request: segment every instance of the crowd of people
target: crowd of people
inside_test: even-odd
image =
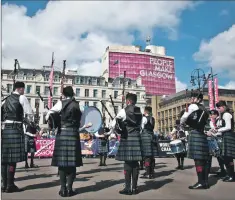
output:
[[[108,150],[108,138],[111,134],[118,133],[120,137],[119,145],[115,159],[124,162],[124,172],[125,186],[123,190],[119,191],[120,194],[129,195],[138,194],[138,181],[140,168],[139,164],[142,163],[145,168],[145,172],[142,178],[146,178],[150,179],[154,178],[155,157],[158,153],[158,140],[165,140],[162,135],[156,136],[154,132],[155,119],[152,116],[152,107],[146,106],[143,114],[138,106],[136,106],[137,100],[136,94],[128,93],[126,96],[126,107],[120,110],[113,121],[107,126],[104,124],[96,135],[99,141],[100,166],[106,166],[106,161]],[[210,147],[207,138],[213,136],[218,137],[222,137],[219,165],[226,167],[220,169],[224,172],[223,182],[233,182],[235,150],[234,120],[227,108],[226,102],[221,101],[216,104],[218,112],[215,118],[212,122],[209,130],[205,132],[205,128],[208,123],[209,113],[213,119],[215,111],[208,112],[201,103],[203,99],[203,95],[199,93],[192,93],[191,103],[182,114],[179,121],[176,131],[167,136],[167,140],[171,140],[182,139],[187,140],[188,145],[187,152],[187,157],[194,160],[198,179],[197,183],[189,187],[189,189],[209,189],[208,179],[211,162]],[[24,93],[25,85],[22,81],[14,83],[14,90],[6,99],[2,106],[2,161],[1,165],[2,185],[2,192],[10,193],[20,191],[14,182],[15,171],[17,162],[27,161],[27,152],[33,155],[35,151],[34,134],[39,132],[39,136],[45,137],[42,130],[35,126],[33,116],[33,111]],[[58,194],[63,197],[67,197],[75,195],[73,188],[73,183],[76,176],[76,167],[83,166],[80,137],[79,132],[93,124],[86,124],[80,129],[80,125],[82,113],[79,104],[74,98],[74,92],[72,86],[68,86],[63,89],[64,99],[57,102],[46,115],[46,120],[49,120],[51,113],[60,113],[60,124],[56,135],[49,134],[49,137],[55,137],[55,145],[51,165],[57,167],[60,180],[61,187]],[[183,163],[187,151],[176,153],[179,169],[183,169]],[[190,134],[186,137],[185,131],[177,128],[185,126],[186,123],[189,127]],[[31,159],[30,167],[36,167]]]

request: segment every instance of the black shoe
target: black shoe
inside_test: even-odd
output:
[[[229,177],[227,174],[226,176],[221,178],[223,182],[224,181],[227,180]]]
[[[132,195],[132,191],[129,189],[124,188],[123,190],[119,191],[120,194],[127,195]]]
[[[222,172],[218,172],[215,176],[216,177],[224,177],[222,178],[226,177],[226,173],[227,175],[226,171],[220,171]]]
[[[205,182],[204,189],[209,189],[210,187],[209,183],[207,182]]]
[[[68,190],[67,195],[67,197],[70,197],[76,195],[76,191],[75,193],[72,189],[70,190]]]
[[[7,193],[11,193],[23,191],[16,186],[17,185],[11,185],[13,186],[8,186],[5,191]]]
[[[101,165],[104,166],[108,166],[105,164]]]
[[[153,173],[152,175],[151,173],[149,176],[149,179],[153,179],[154,177]]]
[[[29,165],[27,164],[25,164],[25,168],[28,169],[29,167]]]
[[[134,195],[139,194],[139,190],[136,188],[137,189],[132,189],[132,194]]]
[[[228,177],[230,176],[226,177],[227,178],[223,179],[223,182],[234,182],[234,178],[232,177]]]
[[[104,166],[101,164],[97,165],[100,166]]]
[[[148,179],[149,179],[149,176],[151,175],[147,175],[146,172],[144,175],[139,178]]]
[[[179,166],[174,169],[181,169],[181,166]]]
[[[2,186],[1,188],[1,192],[4,193],[6,190],[6,186]]]
[[[30,164],[30,168],[38,168],[39,166],[38,165]]]
[[[205,185],[205,184],[196,183],[195,185],[187,187],[190,189],[207,189]]]
[[[184,166],[182,164],[180,167],[181,170],[184,170]]]
[[[60,196],[63,197],[67,197],[67,190],[60,190],[59,193]]]

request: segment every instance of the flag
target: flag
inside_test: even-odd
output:
[[[52,54],[51,72],[50,71],[49,81],[49,85],[51,92],[53,90],[53,86],[54,72],[54,51]],[[51,109],[52,107],[52,96],[51,96],[49,91],[48,102],[48,108]]]

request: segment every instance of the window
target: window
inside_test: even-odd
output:
[[[93,97],[97,97],[98,93],[97,89],[94,89],[93,92]]]
[[[80,88],[76,88],[76,97],[79,97],[80,95]]]
[[[58,95],[58,87],[54,87],[53,89],[53,93],[54,95]]]
[[[136,93],[137,97],[137,100],[140,100],[140,92],[138,92]]]
[[[234,107],[233,106],[233,102],[231,101],[227,101],[227,106],[230,108]]]
[[[31,106],[31,100],[32,99],[28,98],[28,101]]]
[[[32,86],[31,85],[27,85],[26,90],[27,95],[28,94],[31,93]]]
[[[12,92],[13,88],[13,85],[11,84],[7,84],[7,93],[8,93]]]
[[[119,110],[118,106],[114,106],[114,108],[116,112],[117,114]]]
[[[114,91],[114,98],[116,99],[118,96],[118,91]]]
[[[54,100],[52,104],[53,104],[53,107],[57,102],[57,100]]]
[[[89,106],[89,102],[87,100],[85,103],[85,106]]]
[[[93,106],[96,107],[97,107],[97,102],[93,102]]]
[[[106,98],[106,90],[102,90],[102,98]]]
[[[39,93],[40,95],[40,86],[36,86],[36,93]]]
[[[35,99],[35,109],[38,105],[39,108],[40,104],[40,99]]]
[[[47,108],[48,104],[48,100],[44,100],[44,108]]]
[[[44,95],[49,95],[50,94],[49,89],[49,87],[47,86],[45,86],[44,93]]]
[[[89,97],[89,89],[85,89],[85,97]]]

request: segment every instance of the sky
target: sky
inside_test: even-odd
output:
[[[2,1],[2,40],[3,68],[8,68],[14,64],[14,58],[18,59],[22,68],[40,68],[44,65],[50,65],[52,52],[55,52],[55,64],[58,68],[62,68],[62,60],[67,59],[67,68],[78,69],[81,75],[101,75],[102,73],[100,60],[107,46],[116,45],[139,45],[145,48],[147,36],[151,36],[151,45],[165,46],[167,55],[175,58],[176,83],[177,91],[192,87],[190,82],[191,74],[194,69],[200,68],[207,74],[211,67],[219,80],[219,84],[221,88],[235,89],[235,1],[151,1],[147,2],[135,1],[33,1]]]

